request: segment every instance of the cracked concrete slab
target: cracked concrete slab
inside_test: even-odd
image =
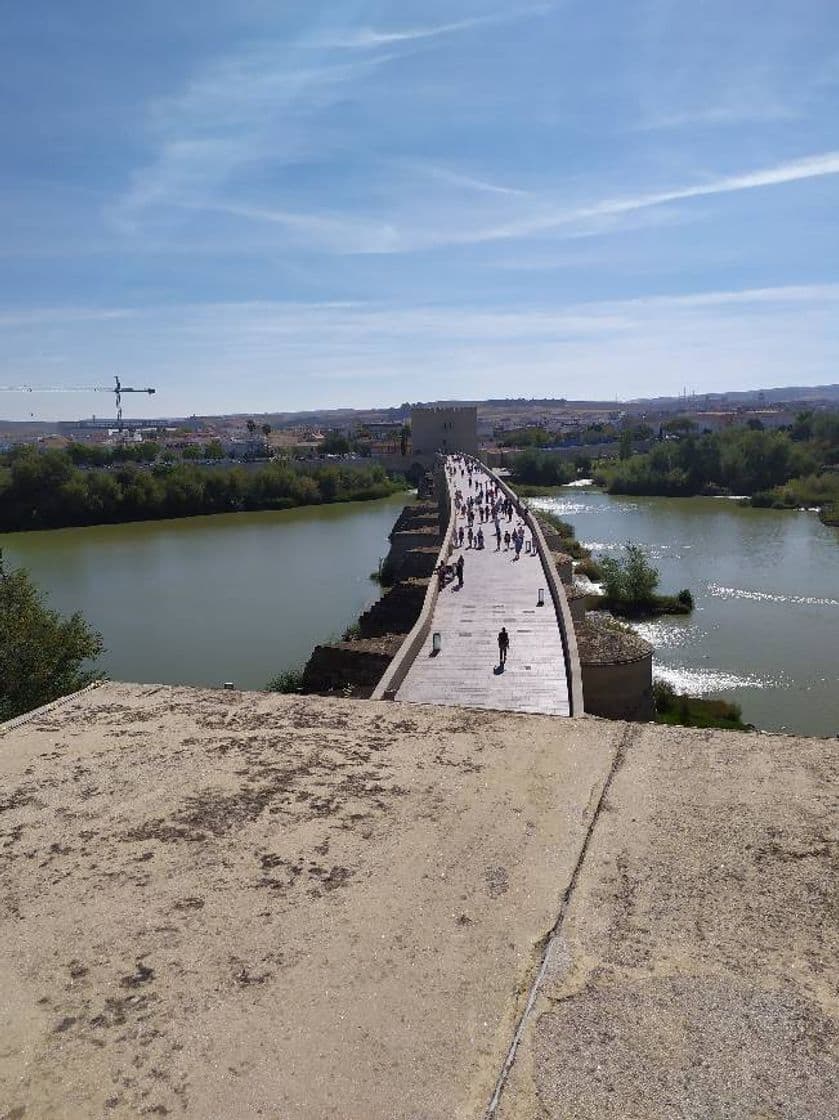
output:
[[[624,725],[417,706],[107,683],[0,735],[0,1117],[33,1118],[168,1116],[446,1120],[479,1117],[486,1106],[615,755]]]
[[[839,815],[837,742],[645,726],[639,730],[608,790],[566,914],[551,949],[545,978],[497,1112],[498,1120],[652,1120],[726,1118],[733,1120],[834,1120],[839,1092],[837,964],[839,957]]]

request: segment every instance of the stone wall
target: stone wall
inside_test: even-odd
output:
[[[439,452],[446,454],[457,452],[476,454],[478,449],[477,430],[477,406],[460,406],[456,407],[418,407],[411,410],[411,441],[413,453],[419,456],[425,456]]]
[[[405,634],[409,632],[417,618],[422,607],[428,583],[427,579],[417,579],[400,581],[390,588],[384,596],[360,616],[358,625],[362,637],[372,637],[387,634]]]
[[[368,698],[386,669],[401,644],[401,636],[390,635],[374,639],[359,639],[316,647],[304,670],[302,690],[306,694],[337,695],[356,698]]]
[[[654,703],[652,691],[652,646],[632,632],[589,617],[575,624],[583,684],[585,713],[613,719],[626,719],[636,721],[652,720],[654,716]]]
[[[369,697],[419,616],[438,555],[441,527],[439,508],[433,494],[428,500],[411,503],[402,510],[390,535],[391,546],[382,568],[383,573],[392,583],[379,600],[361,615],[357,624],[357,636],[338,642],[316,646],[304,670],[302,692],[363,698]]]

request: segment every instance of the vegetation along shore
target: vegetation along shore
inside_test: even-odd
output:
[[[404,479],[392,479],[379,464],[296,464],[275,460],[253,469],[238,467],[206,467],[188,463],[157,462],[151,465],[117,460],[108,467],[77,467],[72,451],[51,450],[41,453],[30,447],[18,447],[0,457],[0,532],[6,532],[173,518],[242,511],[277,510],[325,503],[374,500],[406,488]]]
[[[687,416],[672,421],[662,429],[662,437],[648,452],[633,454],[627,442],[618,459],[593,462],[581,448],[581,460],[563,460],[537,449],[526,450],[512,460],[515,483],[539,488],[565,485],[590,470],[595,482],[614,494],[684,497],[721,494],[743,495],[755,506],[778,508],[818,507],[822,522],[839,526],[839,413],[801,413],[787,430],[766,431],[757,426],[733,427],[718,433],[701,432]]]

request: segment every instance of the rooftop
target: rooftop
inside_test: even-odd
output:
[[[109,683],[0,729],[0,1085],[5,1117],[175,1116],[463,1120],[483,1117],[507,1057],[514,1058],[495,1115],[505,1120],[557,1117],[833,1117],[837,1096],[836,1029],[836,742],[368,702]],[[531,991],[534,997],[515,1056],[510,1046]]]

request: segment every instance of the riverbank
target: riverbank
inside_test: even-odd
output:
[[[200,467],[185,463],[159,463],[148,469],[134,464],[103,468],[79,469],[65,451],[40,452],[25,446],[0,457],[0,533],[22,532],[35,530],[173,519],[236,512],[281,510],[338,503],[376,500],[407,490],[406,480],[390,477],[380,465],[347,464],[310,466],[275,460],[251,471],[238,467]]]
[[[765,431],[761,429],[731,428],[716,434],[698,434],[686,420],[684,432],[658,443],[647,454],[638,454],[616,461],[600,461],[593,470],[595,480],[612,494],[680,497],[746,495],[755,507],[782,509],[817,509],[822,522],[834,526],[839,520],[839,413],[802,414],[789,431]]]

